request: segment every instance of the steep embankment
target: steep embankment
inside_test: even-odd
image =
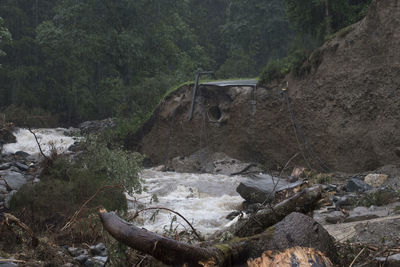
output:
[[[188,155],[206,146],[215,151],[221,151],[235,158],[263,162],[270,166],[282,165],[299,150],[284,96],[281,92],[282,85],[289,81],[288,96],[302,133],[298,133],[300,141],[303,134],[308,145],[301,145],[307,160],[316,168],[320,167],[319,159],[329,166],[331,170],[354,171],[373,169],[385,164],[400,162],[393,151],[400,145],[400,0],[377,0],[372,3],[367,17],[358,23],[337,33],[335,37],[313,53],[303,66],[304,75],[300,77],[288,76],[280,83],[270,84],[258,87],[254,98],[253,88],[245,86],[240,87],[230,86],[223,87],[204,85],[200,87],[192,121],[187,120],[191,103],[191,87],[187,86],[181,88],[166,98],[140,132],[128,140],[129,145],[147,155],[156,163],[162,162],[166,156],[170,158],[175,156]],[[297,161],[303,165],[302,157],[296,157]]]

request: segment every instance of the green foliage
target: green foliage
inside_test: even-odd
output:
[[[81,216],[88,216],[95,208],[101,205],[110,210],[127,211],[127,202],[124,193],[141,192],[142,188],[138,174],[141,168],[141,158],[139,154],[117,149],[110,149],[105,145],[90,138],[84,144],[85,150],[78,160],[74,161],[62,157],[57,159],[45,168],[40,183],[24,185],[11,199],[11,210],[21,215],[24,220],[37,229],[43,230],[46,225],[62,226],[81,206],[85,202],[97,192],[96,197],[90,201]]]
[[[94,137],[87,139],[85,146],[85,153],[83,161],[85,166],[94,173],[99,174],[103,174],[107,178],[107,182],[113,184],[121,184],[126,192],[130,193],[139,192],[142,190],[138,173],[139,174],[141,167],[142,156],[138,153],[124,150],[120,148],[109,149],[106,144],[97,142],[95,138]]]
[[[38,107],[36,107],[29,109],[23,106],[9,105],[5,109],[1,111],[5,116],[8,121],[10,121],[19,126],[28,126],[36,128],[53,128],[59,126],[59,119],[57,115]]]
[[[35,229],[40,230],[44,230],[47,225],[53,225],[61,228],[79,207],[107,182],[107,176],[92,172],[88,169],[78,168],[64,159],[59,159],[49,171],[47,176],[43,177],[40,183],[25,185],[14,195],[10,203],[11,209],[15,213],[20,215],[22,219]],[[101,205],[110,210],[118,210],[122,211],[127,209],[127,205],[125,197],[121,188],[117,189],[107,190],[99,193],[89,204],[82,215],[85,216],[96,207]]]
[[[2,17],[0,17],[0,48],[3,43],[12,40],[11,35],[7,28],[5,27],[4,26],[4,21]],[[5,56],[6,54],[1,48],[0,51],[0,56]]]

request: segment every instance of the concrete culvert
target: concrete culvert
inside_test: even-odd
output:
[[[207,114],[210,121],[217,122],[222,118],[222,113],[219,107],[217,106],[212,106],[210,107],[209,108]]]

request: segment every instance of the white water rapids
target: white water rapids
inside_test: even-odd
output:
[[[208,174],[195,174],[168,172],[162,172],[151,169],[142,170],[141,177],[144,182],[143,186],[146,190],[141,194],[137,194],[132,197],[128,196],[130,211],[134,213],[135,211],[144,207],[164,207],[178,212],[186,218],[194,227],[198,231],[206,237],[222,227],[230,221],[225,218],[230,212],[238,209],[243,200],[236,192],[236,188],[243,178],[240,176],[232,176]],[[56,148],[59,153],[67,152],[68,148],[79,138],[67,136],[64,134],[70,130],[62,128],[55,129],[37,129],[33,130],[37,137],[45,154],[49,155],[51,148]],[[141,213],[135,224],[154,232],[162,233],[170,228],[174,214],[166,211],[160,210],[154,220],[150,219],[156,210],[152,210]],[[33,135],[26,129],[19,129],[14,133],[17,138],[17,143],[4,145],[3,152],[14,153],[18,151],[22,151],[32,154],[36,154],[40,153],[36,142]],[[177,220],[173,222],[172,228],[178,232],[191,229],[178,215]],[[151,201],[153,195],[157,196],[159,202]]]
[[[32,130],[36,135],[44,154],[49,155],[51,150],[51,149],[55,148],[58,153],[62,153],[66,152],[68,148],[75,142],[77,138],[67,136],[64,134],[70,130],[63,128],[56,128],[54,129],[34,129]],[[3,146],[3,151],[7,153],[14,153],[18,151],[23,151],[33,155],[41,153],[33,134],[26,129],[17,129],[14,133],[17,139],[16,143],[7,144]]]

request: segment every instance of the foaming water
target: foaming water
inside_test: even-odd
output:
[[[130,204],[131,211],[134,212],[138,209],[137,204],[133,200],[135,199],[145,205],[151,207],[163,207],[171,209],[181,214],[199,231],[206,237],[230,222],[225,217],[230,213],[239,208],[243,200],[236,191],[236,188],[243,179],[241,176],[231,176],[208,174],[197,174],[166,172],[161,172],[150,169],[142,171],[141,177],[145,180],[144,185],[148,190],[144,193],[135,195]],[[154,209],[141,214],[138,221],[143,225],[141,226],[153,232],[163,233],[164,229],[169,229],[174,214],[160,210],[153,222],[150,218],[154,213]],[[178,232],[190,228],[182,219],[177,216],[177,222],[173,223],[173,230],[176,226]],[[157,195],[158,201],[150,204],[151,197],[153,194]]]
[[[47,155],[49,155],[52,148],[54,147],[60,153],[66,152],[68,148],[74,143],[76,138],[71,137],[64,134],[69,129],[59,128],[53,129],[34,129],[32,130],[36,135],[43,151]],[[33,135],[29,130],[21,128],[15,131],[14,134],[17,138],[17,142],[12,144],[7,144],[3,146],[3,152],[14,153],[18,151],[23,151],[33,155],[40,153],[40,151]]]

